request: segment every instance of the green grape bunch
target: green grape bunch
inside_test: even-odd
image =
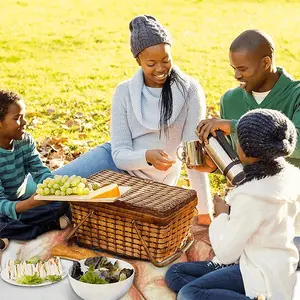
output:
[[[53,195],[58,196],[81,195],[88,195],[93,188],[88,182],[86,178],[83,178],[79,176],[74,175],[70,177],[66,175],[63,176],[59,175],[55,175],[54,178],[46,178],[42,183],[37,185],[37,190],[36,192],[38,195],[45,196]]]

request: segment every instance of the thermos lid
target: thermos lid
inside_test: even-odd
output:
[[[241,172],[235,176],[232,180],[231,182],[233,186],[234,185],[235,186],[242,183],[245,179],[245,175],[244,172]]]

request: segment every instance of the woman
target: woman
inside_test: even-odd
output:
[[[300,170],[292,165],[286,162],[284,157],[292,154],[295,148],[297,139],[297,131],[292,122],[284,115],[278,111],[266,109],[255,109],[242,116],[237,125],[238,144],[237,148],[238,156],[243,164],[246,177],[245,181],[228,194],[227,203],[218,196],[215,200],[215,211],[217,216],[210,225],[209,233],[212,246],[216,256],[211,262],[190,262],[173,265],[167,272],[166,279],[168,286],[178,294],[177,299],[194,300],[235,300],[251,299],[262,296],[260,299],[277,300],[292,300],[296,277],[296,269],[299,258],[298,252],[293,242],[300,215],[300,189],[299,184]]]
[[[175,185],[180,175],[181,163],[176,156],[176,151],[183,141],[193,140],[197,138],[194,132],[197,125],[201,119],[205,118],[206,110],[205,97],[201,86],[193,79],[184,74],[173,64],[171,54],[171,38],[165,28],[152,16],[142,15],[134,18],[130,23],[131,39],[131,50],[140,68],[132,78],[119,84],[116,89],[113,99],[111,115],[111,142],[97,147],[53,173],[55,174],[78,175],[85,177],[105,169],[121,172],[125,172],[131,175],[143,178],[147,178],[170,185]],[[194,170],[188,170],[188,174],[192,187],[198,192],[198,210],[200,214],[199,223],[210,224],[211,202],[209,183],[207,176]]]

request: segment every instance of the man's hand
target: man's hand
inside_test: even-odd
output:
[[[230,120],[226,120],[217,118],[212,118],[210,119],[206,119],[201,121],[198,125],[196,129],[196,130],[200,143],[203,143],[208,144],[208,135],[211,134],[214,136],[216,136],[215,130],[222,130],[225,135],[229,135],[231,132],[230,126],[231,122]]]
[[[216,194],[215,193],[213,201],[214,205],[215,216],[217,216],[223,213],[225,213],[229,214],[229,206],[226,202],[226,201],[221,198],[221,197]]]
[[[213,160],[210,157],[205,151],[206,150],[202,149],[202,160],[203,164],[200,166],[194,166],[188,165],[186,166],[190,169],[193,169],[200,172],[205,172],[210,173],[216,171],[217,167]]]
[[[152,164],[153,166],[154,167],[159,170],[164,171],[168,170],[176,161],[167,153],[163,150],[159,149],[153,149],[151,150],[147,150],[146,153],[146,160],[147,162]]]

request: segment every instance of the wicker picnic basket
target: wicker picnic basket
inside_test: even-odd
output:
[[[88,180],[92,182],[96,182],[103,186],[112,183],[116,183],[121,186],[128,186],[132,188],[112,203],[71,202],[73,220],[75,227],[71,235],[75,233],[80,244],[87,247],[91,247],[115,253],[124,256],[149,260],[155,265],[160,267],[168,264],[175,260],[192,245],[193,239],[191,232],[191,226],[197,200],[196,191],[170,186],[152,181],[106,170],[91,176]]]

